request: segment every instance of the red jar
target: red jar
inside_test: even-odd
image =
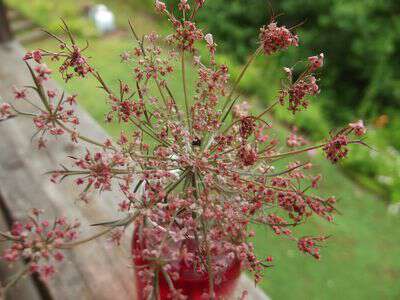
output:
[[[174,263],[174,267],[180,275],[178,280],[172,281],[176,290],[181,290],[182,294],[186,296],[191,300],[203,300],[202,295],[209,292],[209,277],[207,273],[195,271],[194,266],[188,265],[182,261]],[[231,259],[229,255],[218,257],[218,263],[221,263],[225,266],[219,274],[215,274],[214,288],[216,299],[230,299],[229,297],[234,292],[241,270],[240,262],[236,257]],[[139,236],[135,231],[132,242],[132,253],[134,258],[136,287],[137,291],[137,300],[145,300],[144,290],[145,284],[143,280],[138,274],[140,267],[146,265],[146,261],[142,257],[142,251],[141,244],[139,241]],[[159,273],[159,289],[161,300],[169,299],[170,289],[162,273]],[[193,251],[195,248],[195,243],[193,240],[185,243],[188,251]]]

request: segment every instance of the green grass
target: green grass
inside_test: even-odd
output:
[[[297,252],[291,242],[282,240],[259,228],[255,243],[258,254],[272,254],[275,258],[275,268],[267,272],[264,280],[261,285],[274,299],[400,299],[400,287],[398,283],[400,278],[400,260],[399,256],[400,236],[400,217],[388,215],[385,203],[364,191],[327,162],[318,157],[313,159],[324,175],[324,181],[320,191],[327,195],[334,194],[339,198],[338,209],[342,214],[337,216],[335,226],[319,220],[314,220],[301,229],[305,232],[316,233],[316,230],[326,232],[331,237],[322,251],[323,256],[321,261],[315,261]]]
[[[28,1],[12,0],[5,0],[5,3],[9,6],[17,10],[24,15],[29,17],[34,22],[40,26],[42,26],[53,32],[59,30],[60,18],[65,19],[69,24],[72,30],[78,34],[84,36],[92,36],[97,35],[94,26],[83,16],[83,1],[80,5],[75,1],[54,1],[32,0]]]
[[[387,299],[400,299],[400,217],[388,215],[385,203],[371,194],[361,189],[338,169],[322,159],[321,154],[311,158],[325,176],[321,189],[325,195],[335,194],[340,201],[338,207],[342,214],[338,216],[334,225],[315,219],[299,230],[311,234],[317,234],[321,231],[332,236],[322,251],[322,261],[317,261],[299,253],[292,242],[273,236],[271,232],[263,228],[257,228],[257,237],[254,241],[257,253],[262,256],[273,255],[275,267],[267,271],[261,286],[273,299]],[[102,39],[92,40],[90,53],[94,64],[103,74],[106,80],[114,87],[120,79],[133,83],[129,66],[119,63],[119,54],[132,47],[132,42],[125,34]],[[108,108],[105,102],[104,93],[97,89],[94,81],[74,79],[68,87],[69,92],[78,93],[80,104],[86,109],[101,123]],[[177,95],[182,92],[180,86],[181,82],[179,76],[170,79],[171,87]],[[119,130],[117,126],[106,125],[105,129],[112,135],[117,135]],[[287,134],[285,127],[280,127],[280,135]],[[50,42],[40,43],[40,47],[46,48]],[[146,18],[141,16],[142,24],[146,23]],[[32,45],[33,49],[39,45]]]

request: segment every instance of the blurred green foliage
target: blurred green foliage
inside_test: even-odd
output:
[[[301,47],[267,60],[269,64],[267,69],[264,63],[258,63],[248,75],[247,79],[241,84],[242,91],[256,95],[267,105],[275,95],[265,83],[277,78],[278,66],[292,66],[301,58],[324,52],[326,57],[326,66],[322,71],[320,84],[322,91],[320,97],[314,98],[310,109],[294,117],[280,109],[275,116],[288,125],[295,124],[315,140],[325,137],[330,128],[337,127],[359,118],[365,118],[371,128],[380,115],[387,115],[388,121],[385,128],[372,129],[367,142],[379,151],[372,151],[367,148],[358,148],[344,164],[347,171],[361,183],[395,201],[400,201],[400,176],[397,165],[392,162],[399,160],[400,136],[400,62],[398,54],[400,50],[400,0],[275,0],[230,0],[213,0],[206,3],[207,9],[199,15],[199,19],[221,44],[220,50],[230,54],[240,63],[257,47],[257,29],[275,17],[279,23],[291,27],[296,27],[300,37]]]
[[[324,51],[326,55],[326,70],[322,86],[327,88],[327,97],[336,101],[327,101],[323,104],[332,112],[329,116],[333,121],[349,121],[355,114],[364,117],[374,117],[381,113],[393,113],[392,109],[400,110],[400,60],[397,55],[400,50],[400,2],[396,0],[306,0],[302,1],[293,0],[275,1],[275,3],[284,14],[281,19],[285,24],[296,24],[306,19],[306,24],[300,27],[301,36],[307,52],[302,55]]]
[[[258,38],[259,28],[268,22],[268,13],[265,1],[230,0],[228,5],[227,1],[216,0],[206,2],[206,9],[200,12],[198,20],[205,24],[205,29],[214,34],[220,43],[220,48],[225,52],[232,54],[241,62],[248,56],[251,49],[255,49]]]
[[[60,17],[68,21],[68,25],[73,32],[77,35],[87,37],[96,36],[97,34],[93,24],[86,18],[83,11],[84,7],[78,4],[74,1],[53,1],[33,0],[29,1],[29,5],[19,0],[5,0],[6,4],[18,10],[22,14],[31,18],[34,22],[43,27],[47,30],[56,33],[60,33]]]
[[[213,0],[206,3],[207,8],[198,17],[223,45],[222,50],[231,53],[240,60],[256,47],[258,28],[267,23],[276,15],[279,23],[285,24],[289,27],[300,25],[298,29],[302,46],[287,59],[287,64],[300,57],[307,57],[324,51],[326,55],[326,71],[321,86],[326,89],[325,95],[327,99],[335,99],[335,101],[324,101],[324,106],[331,111],[328,117],[336,123],[351,120],[355,113],[364,117],[372,117],[382,112],[391,113],[391,109],[400,109],[400,60],[398,54],[400,47],[400,2],[396,0],[278,0],[248,0]]]

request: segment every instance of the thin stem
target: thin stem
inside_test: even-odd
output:
[[[259,47],[250,57],[249,59],[243,68],[241,72],[235,82],[230,93],[227,98],[222,110],[224,111],[228,105],[239,84],[247,70],[251,64],[261,51],[263,47]]]
[[[180,113],[179,108],[173,95],[167,84],[165,84],[165,89],[167,90],[168,94],[172,100],[175,108],[177,117],[179,121],[181,121],[181,117]]]
[[[322,144],[310,147],[297,150],[283,153],[269,156],[259,157],[262,159],[271,159],[278,158],[286,156],[299,154],[312,150],[321,148],[325,146],[327,144],[325,143],[323,144]]]
[[[280,172],[268,174],[257,173],[255,172],[250,172],[235,170],[228,170],[231,172],[236,173],[242,175],[250,176],[263,177],[275,177],[283,175],[291,172],[297,169],[304,167],[307,163],[304,163],[297,166],[290,168],[287,169]]]
[[[145,133],[150,137],[154,139],[156,141],[168,147],[170,144],[169,143],[158,138],[154,132],[152,128],[146,127],[149,131],[145,130],[146,129],[142,127],[140,123],[136,123],[136,122],[131,116],[130,120],[133,124]],[[139,119],[137,120],[140,122],[141,122]],[[145,125],[144,122],[143,125]]]
[[[84,239],[77,241],[74,242],[61,244],[58,248],[63,249],[70,249],[77,246],[84,244],[93,240],[108,233],[115,228],[113,227],[109,227],[104,230],[94,235]]]
[[[207,236],[207,231],[205,221],[203,217],[204,216],[200,216],[202,226],[204,242],[205,242],[206,254],[206,265],[208,274],[209,282],[209,289],[210,299],[213,300],[215,299],[214,288],[214,276],[212,268],[212,263],[209,246]],[[198,176],[197,172],[196,171],[193,175],[193,183],[195,190],[195,194],[196,198],[200,198],[200,190],[199,183],[196,177]]]
[[[153,281],[153,289],[146,299],[149,300],[160,300],[159,295],[159,274],[158,269],[155,273]]]
[[[189,169],[186,169],[181,175],[176,182],[172,183],[171,185],[167,186],[166,191],[166,195],[168,196],[170,192],[174,190],[182,181],[187,176],[189,172]]]
[[[202,222],[203,232],[206,250],[206,262],[208,274],[209,282],[209,289],[210,299],[213,300],[215,299],[214,290],[214,274],[213,274],[211,258],[209,246],[207,239],[207,232],[204,221],[203,219]]]
[[[24,268],[23,268],[14,276],[10,282],[9,282],[4,286],[2,291],[2,295],[0,295],[5,297],[8,290],[16,284],[24,275],[28,273],[30,267],[28,263]]]
[[[18,115],[32,117],[36,117],[36,115],[31,113],[27,113],[19,111],[13,107],[12,107],[13,109]]]
[[[279,100],[275,102],[266,109],[261,113],[257,116],[257,119],[259,119],[267,113],[271,111],[273,107],[274,108],[279,102]]]
[[[327,145],[327,143],[323,143],[315,146],[310,147],[297,150],[283,153],[270,156],[259,157],[262,159],[270,159],[284,157],[284,156],[300,154],[308,151],[321,148]],[[363,142],[359,140],[355,140],[348,142],[348,144],[363,144]]]
[[[100,73],[94,70],[91,73],[95,78],[101,85],[101,88],[103,88],[109,96],[112,96],[113,94],[111,90],[107,85],[104,80],[101,76]]]
[[[15,237],[10,234],[4,232],[0,232],[0,236],[1,236],[7,240],[18,241],[19,239]]]
[[[241,97],[240,96],[239,94],[232,102],[229,108],[225,113],[224,117],[222,118],[221,123],[224,123],[229,114],[229,113],[232,109],[237,100]]]
[[[46,96],[44,89],[42,85],[37,78],[31,66],[26,62],[25,63],[28,68],[32,78],[35,84],[36,88],[34,88],[38,94],[44,106],[49,113],[51,113],[51,109]]]
[[[185,106],[187,121],[189,129],[191,130],[190,115],[189,105],[188,100],[187,90],[186,81],[186,75],[185,58],[185,54],[184,49],[182,49],[181,54],[182,75],[182,79],[184,94]]]
[[[58,171],[60,170],[56,170],[52,171],[49,171],[44,174],[47,175],[55,173],[65,176],[72,176],[85,175],[89,175],[93,172],[91,171],[71,170],[66,170]],[[134,172],[128,168],[126,170],[120,169],[111,169],[110,172],[114,175],[127,175],[140,174],[140,172],[138,171]],[[1,236],[1,232],[0,234]]]
[[[170,277],[166,271],[162,268],[161,267],[161,271],[168,285],[170,290],[173,291],[175,290],[173,283]]]
[[[103,144],[105,143],[101,143],[94,140],[90,138],[83,136],[71,129],[66,126],[61,122],[58,120],[56,120],[56,123],[65,130],[70,133],[77,133],[77,138],[89,143],[103,148],[115,150],[115,148],[111,146],[112,147],[108,147]]]
[[[156,78],[155,81],[158,88],[160,94],[163,100],[163,102],[166,108],[168,109],[168,106],[167,101],[163,92],[161,88],[161,86],[158,80]]]
[[[44,110],[34,103],[28,99],[23,100],[25,101],[31,105],[33,107],[42,112],[44,111]],[[16,110],[14,106],[13,105],[14,110]]]

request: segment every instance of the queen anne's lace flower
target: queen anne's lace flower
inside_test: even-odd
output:
[[[311,64],[311,71],[314,71],[320,68],[324,65],[324,54],[322,53],[317,56],[313,56],[308,58],[308,60]]]
[[[61,248],[77,238],[77,228],[81,225],[77,221],[70,223],[63,217],[58,218],[52,223],[45,219],[41,219],[42,210],[34,209],[32,213],[31,221],[25,223],[15,222],[12,227],[10,233],[6,237],[13,241],[10,247],[5,249],[1,257],[6,261],[12,263],[22,258],[28,263],[30,273],[39,273],[42,279],[46,280],[55,273],[54,263],[61,263],[64,259],[64,255]]]
[[[276,22],[273,22],[268,25],[261,28],[260,31],[259,39],[264,52],[266,55],[270,55],[282,50],[286,50],[291,46],[298,46],[298,36],[294,34],[284,26],[279,27]]]
[[[203,292],[205,299],[213,294],[214,283],[220,283],[225,264],[220,258],[239,261],[242,268],[252,271],[256,282],[260,282],[264,268],[269,268],[272,257],[260,258],[256,256],[252,242],[254,235],[251,224],[257,224],[295,242],[300,251],[320,259],[319,244],[325,241],[324,237],[297,237],[295,228],[314,214],[332,223],[335,210],[335,198],[323,198],[315,191],[322,176],[312,174],[312,163],[301,161],[302,157],[297,155],[321,148],[329,160],[335,163],[348,154],[350,144],[363,143],[356,139],[367,132],[362,121],[351,123],[318,146],[307,146],[305,140],[294,129],[283,145],[275,132],[268,114],[279,102],[295,114],[309,106],[309,97],[319,93],[315,71],[323,66],[324,55],[309,57],[299,77],[295,78],[294,68],[286,68],[278,99],[262,112],[253,114],[248,103],[240,100],[236,90],[248,67],[261,52],[269,55],[298,45],[298,37],[284,26],[279,27],[275,21],[260,29],[259,47],[249,59],[233,85],[229,86],[229,69],[215,59],[217,43],[211,33],[205,35],[195,22],[196,13],[205,4],[204,0],[189,1],[180,0],[176,9],[170,11],[164,2],[156,0],[155,5],[157,11],[168,17],[174,32],[164,40],[154,32],[139,38],[132,25],[132,32],[137,42],[137,46],[121,55],[122,62],[135,65],[126,69],[131,75],[132,81],[119,81],[118,88],[110,87],[85,55],[86,48],[79,47],[65,23],[63,28],[69,40],[57,37],[60,43],[58,52],[39,50],[29,52],[24,56],[33,77],[34,89],[41,101],[29,112],[20,112],[8,103],[0,104],[0,121],[19,114],[33,118],[39,149],[54,141],[53,136],[69,134],[72,142],[90,144],[85,153],[75,153],[69,156],[71,163],[60,167],[51,174],[51,182],[60,183],[66,177],[73,177],[75,185],[82,190],[80,199],[88,203],[92,191],[118,190],[121,196],[115,203],[115,208],[128,216],[119,220],[101,224],[108,227],[109,241],[118,245],[123,237],[123,230],[130,224],[135,223],[135,239],[141,248],[133,255],[134,262],[140,266],[138,276],[144,284],[143,293],[149,298],[155,290],[154,283],[159,276],[172,283],[170,296],[183,300],[187,296],[173,284],[179,281],[180,271],[178,261],[199,273],[209,275],[212,283]],[[54,224],[40,220],[28,224],[16,223],[7,237],[13,246],[3,254],[3,259],[12,262],[21,258],[28,259],[31,272],[39,272],[44,279],[56,272],[53,263],[65,259],[61,249],[67,247],[76,236],[76,225],[66,223],[64,219],[58,219]],[[92,77],[105,93],[106,101],[110,108],[106,115],[106,122],[123,123],[125,130],[120,132],[114,141],[82,135],[74,108],[78,101],[77,95],[66,96],[59,91],[46,88],[45,81],[51,77],[51,71],[42,63],[47,57],[60,62],[59,71],[66,81],[73,77]],[[15,99],[31,103],[30,94],[23,89],[14,88]],[[189,66],[193,67],[196,75],[194,87],[188,87]],[[171,76],[182,79],[182,87],[172,88],[168,81]],[[199,58],[197,46],[201,42],[209,52],[204,58]],[[165,40],[171,47],[159,46]],[[33,59],[36,67],[29,67]]]
[[[346,146],[348,145],[349,141],[348,137],[345,135],[341,134],[332,138],[328,143],[323,149],[326,154],[327,158],[333,163],[337,162],[341,159],[347,156],[348,152],[348,148]]]
[[[305,96],[313,96],[319,93],[319,88],[316,82],[316,78],[314,76],[310,76],[296,82],[289,90],[288,93],[289,100],[288,98],[289,105],[288,109],[294,113],[304,108],[304,109],[308,107],[308,102]]]
[[[354,130],[355,134],[358,136],[362,136],[366,134],[367,129],[366,129],[363,121],[361,120],[357,121],[359,122],[351,123],[350,122],[349,127]]]

